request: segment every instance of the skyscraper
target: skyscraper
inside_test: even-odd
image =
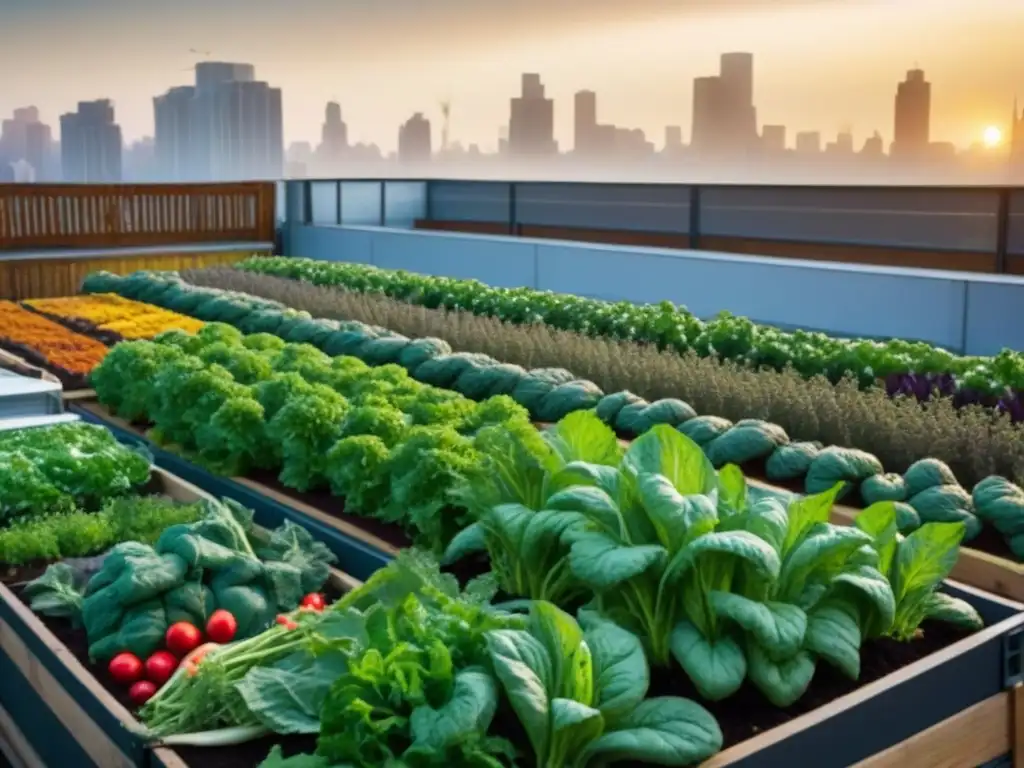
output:
[[[795,143],[796,152],[803,155],[816,154],[821,153],[821,134],[817,131],[804,131],[796,134]]]
[[[25,160],[33,168],[36,181],[44,181],[57,177],[51,127],[40,121],[38,109],[33,106],[14,110],[12,118],[3,120],[0,129],[0,162],[7,164]]]
[[[587,90],[576,92],[574,99],[574,151],[578,154],[584,154],[594,150],[597,130],[597,101],[595,92]]]
[[[509,154],[523,156],[543,156],[557,153],[557,144],[554,139],[554,107],[553,100],[545,97],[545,89],[539,74],[527,73],[522,75],[522,88],[521,95],[511,99],[510,108],[509,141]]]
[[[927,151],[930,139],[931,84],[925,80],[925,73],[920,68],[907,71],[906,80],[898,84],[895,101],[894,139],[892,149],[892,156],[907,158],[920,157]]]
[[[704,152],[718,149],[722,143],[721,125],[723,113],[721,79],[716,76],[694,78],[693,84],[693,100],[691,142],[693,148]]]
[[[786,125],[771,125],[765,124],[762,129],[761,140],[762,149],[766,152],[777,154],[785,151],[786,147]]]
[[[154,152],[157,178],[164,181],[182,181],[191,179],[196,172],[190,152],[192,146],[191,137],[191,106],[195,93],[194,86],[181,86],[172,88],[166,94],[154,98],[155,133],[154,138]]]
[[[683,148],[682,130],[681,126],[675,125],[669,125],[665,127],[665,150],[672,152],[677,152]]]
[[[328,102],[325,111],[325,120],[322,126],[321,137],[321,144],[318,150],[323,161],[332,164],[338,162],[344,154],[348,147],[348,138],[347,125],[342,119],[341,106],[336,102]]]
[[[398,147],[398,153],[399,161],[404,164],[419,164],[429,162],[432,155],[432,138],[430,121],[426,119],[422,113],[416,113],[399,128]]]
[[[109,99],[86,102],[79,102],[77,111],[60,116],[61,136],[61,159],[63,180],[71,182],[105,183],[122,181],[122,136],[120,126],[115,122],[114,107]]]
[[[174,88],[153,101],[157,126],[155,152],[171,178],[206,180],[275,179],[282,175],[284,160],[281,91],[255,79],[254,65],[223,62],[201,62],[195,66],[195,87]]]

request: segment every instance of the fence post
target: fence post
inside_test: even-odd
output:
[[[386,208],[387,200],[387,180],[380,180],[380,206],[379,217],[380,221],[379,224],[382,228],[386,226],[387,216]]]
[[[338,179],[336,182],[336,225],[341,226],[343,222],[343,205],[342,201],[343,187],[342,179]]]
[[[513,236],[518,234],[517,213],[517,188],[518,186],[516,182],[509,182],[509,196],[508,200],[509,204],[508,215],[508,234]]]
[[[689,223],[689,245],[691,249],[701,249],[701,194],[702,190],[701,186],[693,185],[690,188]]]
[[[1007,267],[1010,215],[1010,202],[1011,194],[1009,188],[1002,188],[997,191],[998,197],[996,220],[996,239],[995,272],[1001,274],[1006,273]]]

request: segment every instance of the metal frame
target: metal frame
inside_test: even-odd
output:
[[[693,184],[662,182],[596,182],[529,180],[485,180],[401,177],[402,178],[301,179],[304,200],[302,224],[313,225],[312,200],[314,186],[326,183],[335,185],[336,207],[335,225],[345,225],[341,202],[345,183],[377,184],[380,191],[378,226],[388,227],[387,202],[387,189],[390,184],[425,184],[425,221],[433,220],[436,210],[434,198],[439,184],[466,184],[482,183],[505,185],[508,191],[507,212],[503,218],[488,219],[487,223],[502,226],[510,236],[522,235],[523,223],[519,220],[520,188],[524,184],[564,187],[627,187],[645,189],[684,187],[690,192],[688,230],[690,248],[701,249],[702,231],[702,200],[706,193],[724,190],[787,191],[855,192],[882,193],[895,191],[916,193],[957,192],[996,195],[994,247],[995,271],[1004,274],[1008,269],[1012,199],[1013,193],[1024,193],[1024,186],[936,186],[916,185],[902,186],[858,185],[768,184],[760,185],[731,183]],[[867,248],[876,247],[903,248],[898,244],[869,244],[826,241],[823,245],[849,245]],[[816,240],[795,240],[753,236],[766,241],[814,244]],[[935,246],[925,250],[939,252],[947,251],[958,252],[965,250],[952,247]],[[644,229],[630,229],[637,232],[648,232]]]

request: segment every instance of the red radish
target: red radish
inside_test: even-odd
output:
[[[144,704],[156,693],[157,689],[156,685],[152,681],[146,680],[140,680],[132,685],[129,691],[129,696],[133,703],[140,706]]]
[[[188,654],[181,662],[179,666],[184,667],[186,674],[190,677],[195,675],[198,671],[198,665],[207,653],[219,647],[219,643],[209,642],[200,646]]]
[[[169,627],[165,636],[165,642],[168,649],[177,656],[182,656],[199,646],[202,640],[202,635],[199,629],[189,622],[177,622]]]
[[[237,631],[237,622],[234,616],[228,610],[218,609],[212,614],[206,626],[206,633],[208,638],[212,641],[218,643],[228,643],[233,639]]]
[[[297,628],[298,624],[292,619],[288,616],[284,614],[281,614],[276,617],[276,623],[283,626],[289,630],[293,630]]]
[[[115,656],[109,663],[108,670],[113,678],[119,683],[126,684],[134,682],[140,679],[143,673],[143,665],[139,658],[133,654],[128,652],[124,652]]]
[[[145,665],[147,678],[158,686],[162,686],[172,675],[178,664],[176,657],[168,651],[161,650],[154,653],[146,660]]]
[[[319,593],[309,593],[303,597],[300,605],[318,611],[322,611],[325,607],[326,603],[323,595]]]

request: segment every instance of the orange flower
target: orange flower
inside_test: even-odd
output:
[[[98,341],[72,331],[59,324],[8,301],[0,301],[0,343],[29,348],[53,365],[77,375],[87,375],[102,361],[108,350],[106,346]]]
[[[187,316],[147,304],[124,298],[114,294],[96,294],[90,295],[24,301],[25,305],[44,313],[66,319],[83,321],[98,329],[115,333],[126,339],[150,339],[167,330],[178,329],[194,334],[204,326],[203,322]]]

